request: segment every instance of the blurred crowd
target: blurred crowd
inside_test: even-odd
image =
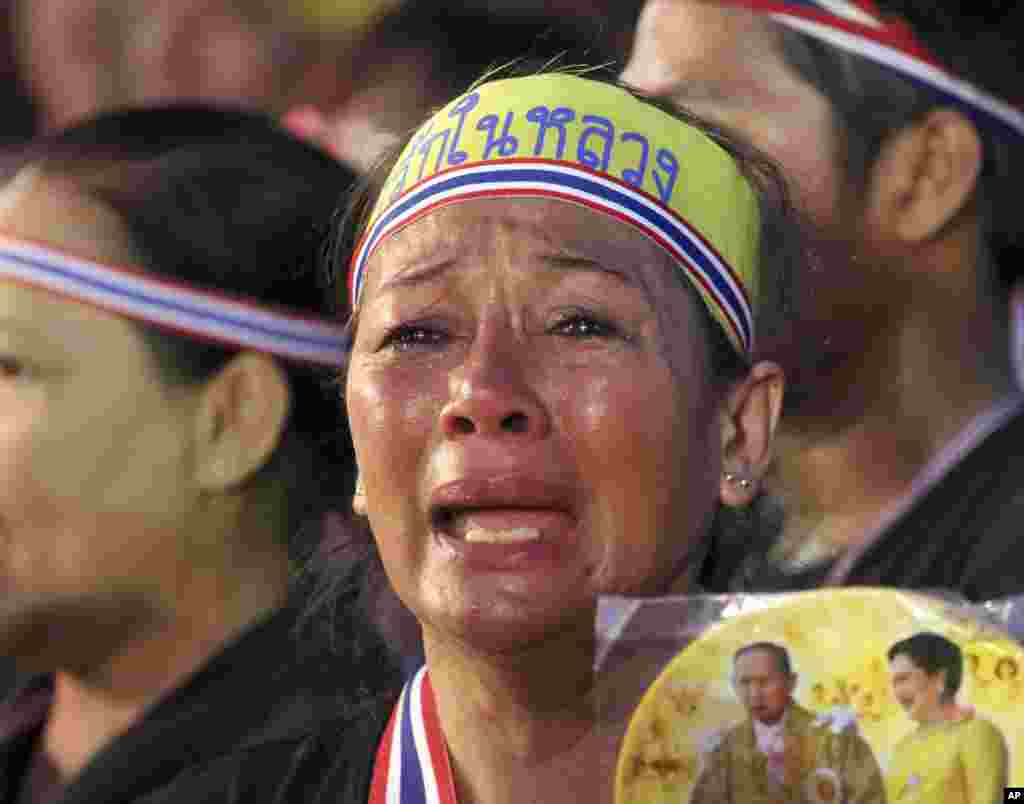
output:
[[[623,59],[640,4],[634,0],[561,0],[557,2],[424,2],[393,0],[154,0],[127,3],[119,0],[6,0],[0,52],[5,111],[1,135],[7,143],[119,106],[173,99],[199,99],[236,103],[277,114],[304,109],[300,119],[307,129],[323,118],[333,124],[331,139],[363,156],[366,128],[398,130],[414,125],[432,105],[449,97],[488,68],[531,53],[539,58],[561,57],[591,63]],[[343,130],[345,120],[353,121],[355,133]]]

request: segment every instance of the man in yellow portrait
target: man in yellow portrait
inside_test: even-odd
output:
[[[792,700],[797,681],[786,647],[770,642],[756,642],[740,648],[733,657],[733,687],[749,716],[712,742],[702,759],[702,770],[690,798],[691,804],[827,804],[878,804],[886,801],[882,778],[877,761],[866,741],[858,734],[855,724],[815,715]]]

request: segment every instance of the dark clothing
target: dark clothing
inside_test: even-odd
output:
[[[922,590],[952,590],[972,601],[983,601],[1024,593],[1024,412],[1020,411],[976,445],[861,555],[844,578],[843,585],[884,586]],[[750,557],[734,578],[710,577],[710,591],[769,592],[816,588],[825,582],[832,567],[823,564],[798,573],[788,572],[760,558]]]
[[[15,0],[0,1],[0,91],[3,102],[3,121],[0,125],[0,147],[15,146],[25,144],[38,133],[36,124],[38,115],[37,105],[24,79],[23,71],[19,67],[17,53],[18,37],[21,33],[15,23]],[[4,166],[0,163],[0,172]]]
[[[56,800],[64,804],[205,802],[257,804],[261,802],[318,803],[365,802],[375,748],[390,713],[393,697],[371,693],[359,679],[348,676],[344,660],[333,661],[325,651],[308,649],[294,639],[295,615],[284,609],[250,628],[97,755]],[[0,804],[15,804],[31,766],[33,754],[48,708],[51,679],[42,678],[31,681],[0,713]]]

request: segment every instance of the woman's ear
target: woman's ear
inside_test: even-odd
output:
[[[222,492],[241,486],[265,465],[281,441],[291,408],[291,393],[286,373],[273,358],[256,352],[243,352],[232,359],[203,387],[196,415],[197,483],[203,489]]]
[[[772,458],[772,442],[782,409],[785,382],[783,370],[774,362],[762,361],[755,364],[747,376],[728,391],[721,412],[722,454],[722,477],[720,483],[720,498],[726,505],[739,506],[749,504],[757,495],[761,479]]]

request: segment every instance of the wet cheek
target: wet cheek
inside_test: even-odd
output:
[[[592,583],[597,591],[609,593],[626,592],[643,585],[653,573],[658,547],[654,535],[658,528],[651,513],[660,506],[651,502],[660,495],[665,479],[659,476],[657,456],[673,436],[653,423],[667,420],[666,412],[652,408],[649,396],[624,383],[602,378],[565,392],[561,417],[565,438],[571,445],[575,467],[591,500],[588,547]]]
[[[575,390],[568,385],[564,385],[555,389],[552,395],[556,403],[563,406],[571,403],[576,409],[576,414],[583,429],[595,433],[601,433],[612,410],[616,407],[616,389],[608,378],[600,378],[587,383]]]
[[[417,569],[421,562],[424,541],[418,508],[425,457],[441,403],[435,383],[416,381],[394,372],[364,370],[354,367],[347,388],[348,413],[359,467],[365,486],[372,529],[393,585],[407,602]]]
[[[638,434],[633,431],[633,417],[641,414],[642,409],[635,394],[623,390],[621,386],[606,378],[599,378],[573,387],[565,386],[555,389],[549,396],[553,401],[553,406],[574,452],[577,472],[585,473],[589,467],[600,466],[605,470],[621,464],[621,460],[632,460],[632,453],[638,450]],[[599,478],[591,478],[590,483],[596,482]]]
[[[385,455],[390,453],[403,458],[404,464],[410,455],[419,454],[436,420],[442,402],[436,383],[426,384],[381,372],[355,372],[348,383],[347,406],[354,440],[361,467],[368,470],[376,463],[388,464]]]

